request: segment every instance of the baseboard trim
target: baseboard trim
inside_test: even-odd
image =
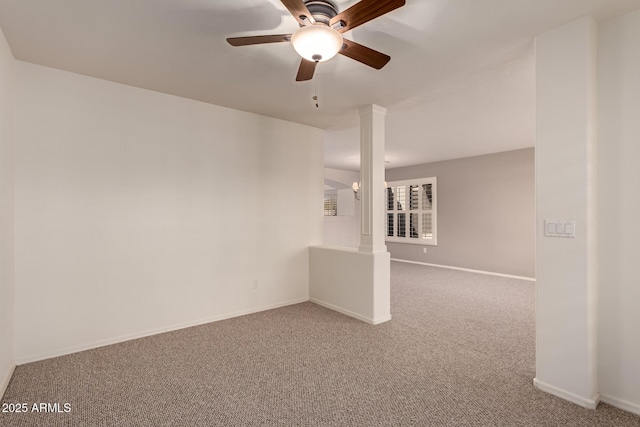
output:
[[[372,325],[376,325],[387,322],[392,319],[391,315],[375,319],[370,318],[332,304],[315,298],[310,298],[309,301],[324,307],[348,316]]]
[[[141,338],[159,334],[215,322],[232,318],[256,313],[310,301],[308,298],[300,298],[294,300],[263,306],[256,308],[238,311],[210,317],[180,324],[149,330],[143,332],[120,336],[104,340],[97,341],[83,345],[76,346],[32,356],[18,358],[15,365],[20,365],[62,356],[102,347]]]
[[[640,404],[633,403],[628,401],[611,396],[605,395],[601,395],[601,402],[635,414],[640,415]]]
[[[570,392],[551,385],[545,383],[540,381],[536,378],[534,378],[533,383],[535,387],[542,391],[555,396],[571,402],[585,408],[595,410],[601,398],[599,393],[592,399],[585,398],[577,395]]]
[[[3,398],[5,393],[13,374],[16,365],[12,364],[4,377],[0,383],[0,401]]]
[[[422,265],[426,266],[457,270],[475,273],[496,276],[516,279],[535,282],[536,280],[535,278],[523,276],[512,275],[494,272],[485,271],[452,266],[428,263],[421,262],[401,259],[391,258],[391,261]]]

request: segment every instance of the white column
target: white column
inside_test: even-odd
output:
[[[597,377],[597,295],[596,188],[595,171],[596,149],[596,80],[597,24],[590,16],[559,27],[536,38],[536,148],[537,272],[536,378],[533,383],[540,389],[589,408],[595,408],[599,399]],[[575,237],[553,237],[555,229],[545,230],[545,220],[575,220]]]
[[[360,109],[361,146],[360,153],[361,187],[360,191],[361,209],[361,235],[359,251],[369,253],[382,253],[387,252],[384,233],[384,185],[385,177],[384,162],[385,140],[385,122],[386,108],[371,104]]]
[[[599,277],[598,300],[598,343],[599,389],[602,401],[640,415],[640,341],[638,337],[640,289],[637,282],[640,275],[640,266],[638,262],[638,243],[640,239],[640,198],[637,193],[640,180],[640,119],[640,57],[637,50],[640,45],[640,9],[631,13],[608,20],[599,26],[598,81],[598,272]]]

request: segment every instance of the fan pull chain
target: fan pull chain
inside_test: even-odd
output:
[[[319,78],[317,74],[316,73],[316,77],[314,80],[314,94],[313,98],[315,105],[316,108],[319,108],[319,98],[318,94],[319,90]]]

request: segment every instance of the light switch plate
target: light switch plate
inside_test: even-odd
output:
[[[544,224],[545,236],[550,237],[575,238],[575,226],[576,220],[555,220],[545,219]]]

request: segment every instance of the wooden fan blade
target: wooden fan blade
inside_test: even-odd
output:
[[[305,81],[310,80],[313,78],[315,70],[317,63],[312,61],[309,61],[305,59],[301,59],[300,65],[296,79],[296,81]]]
[[[262,44],[266,43],[270,43],[289,42],[291,39],[291,34],[283,34],[279,35],[271,35],[255,36],[241,37],[227,38],[227,42],[233,46],[240,46]]]
[[[345,10],[334,17],[330,20],[330,27],[341,21],[344,22],[344,26],[337,31],[343,33],[376,18],[392,11],[404,5],[406,0],[361,0],[360,2]]]
[[[285,6],[298,22],[302,25],[311,25],[315,23],[315,21],[308,9],[302,0],[281,0]],[[307,19],[303,19],[304,16]]]
[[[343,39],[343,48],[338,52],[341,54],[376,69],[380,69],[386,65],[390,61],[390,56],[387,55],[347,39]]]

